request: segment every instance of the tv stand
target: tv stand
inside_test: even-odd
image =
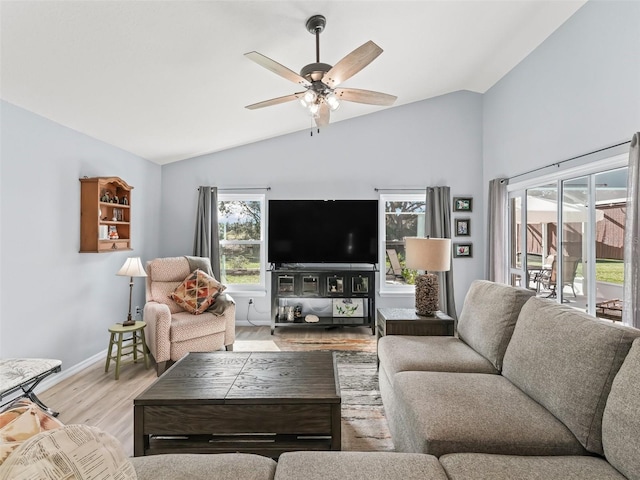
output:
[[[271,270],[271,334],[274,334],[276,327],[332,328],[342,326],[365,326],[371,328],[371,332],[375,335],[375,268],[368,269],[364,268],[336,267],[329,268],[305,266],[291,268],[280,266]],[[319,321],[308,322],[314,315]]]

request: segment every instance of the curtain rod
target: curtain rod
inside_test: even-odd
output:
[[[216,188],[220,191],[227,191],[240,190],[244,191],[249,190],[265,190],[270,191],[272,187],[265,186],[267,187],[236,187],[224,188],[210,187],[212,188]],[[199,191],[200,187],[198,187]]]
[[[555,166],[558,167],[562,164],[590,155],[631,143],[630,139],[629,141],[622,142],[617,144],[606,147],[583,154],[563,160],[541,167],[536,168],[504,179],[501,181],[509,181],[515,178],[523,176],[548,168]]]
[[[426,187],[417,187],[411,188],[407,187],[401,188],[382,188],[374,187],[374,191],[378,192],[387,191],[409,191],[426,190]]]

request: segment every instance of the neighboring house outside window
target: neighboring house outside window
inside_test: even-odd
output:
[[[413,194],[386,194],[380,195],[380,237],[381,241],[380,258],[381,282],[380,280],[381,293],[406,293],[413,292],[416,271],[407,269],[405,265],[405,252],[404,237],[424,237],[425,231],[425,213],[426,197],[425,193]]]
[[[220,194],[218,198],[218,220],[220,247],[221,281],[228,287],[229,291],[246,291],[265,290],[265,262],[264,227],[265,196],[253,194]]]

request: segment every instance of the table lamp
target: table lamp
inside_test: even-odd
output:
[[[126,276],[130,277],[130,284],[129,306],[127,320],[121,324],[124,326],[130,326],[135,324],[135,322],[132,318],[131,312],[132,292],[134,282],[133,277],[146,277],[147,275],[143,267],[139,257],[130,257],[125,262],[121,269],[115,274],[119,276]]]
[[[415,298],[416,314],[424,316],[432,316],[434,312],[439,311],[439,288],[437,275],[428,271],[437,272],[450,270],[451,247],[451,240],[442,238],[405,237],[406,253],[406,268],[425,271],[425,273],[417,276],[415,280]]]

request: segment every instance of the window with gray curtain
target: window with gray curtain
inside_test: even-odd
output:
[[[213,272],[216,279],[221,279],[220,270],[219,247],[218,218],[217,198],[218,198],[217,188],[209,186],[199,186],[193,253],[194,256],[206,257],[210,259]]]

